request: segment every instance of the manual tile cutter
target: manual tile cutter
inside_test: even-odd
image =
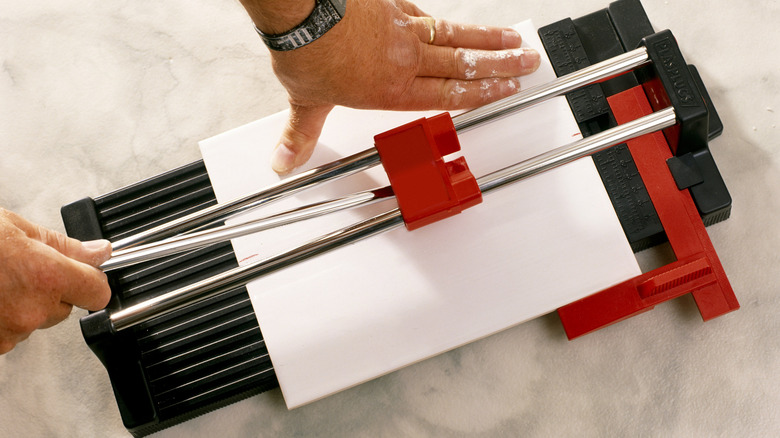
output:
[[[707,108],[669,32],[663,32],[646,38],[642,47],[562,77],[546,85],[527,90],[517,95],[450,119],[446,114],[407,125],[377,136],[377,147],[285,180],[252,196],[204,208],[175,220],[114,241],[115,256],[103,267],[108,270],[181,251],[188,251],[258,230],[368,203],[396,195],[401,207],[350,227],[335,232],[286,253],[248,265],[227,270],[130,306],[97,312],[81,320],[86,339],[107,367],[122,359],[109,353],[112,336],[165,314],[171,315],[218,298],[222,292],[233,290],[248,281],[301,260],[378,233],[405,225],[412,229],[425,222],[446,217],[478,202],[482,194],[610,146],[649,132],[664,129],[674,151],[684,151],[676,144],[707,139]],[[529,160],[476,179],[470,175],[464,162],[444,163],[441,157],[457,149],[456,133],[592,83],[602,81],[633,69],[653,68],[652,80],[645,84],[651,94],[662,99],[666,94],[671,105],[664,109]],[[358,194],[301,208],[239,226],[196,230],[320,183],[353,174],[381,163],[385,164],[393,187]],[[404,173],[419,166],[435,168],[445,189],[443,194],[433,189],[426,195],[438,203],[437,209],[426,211],[431,203],[414,198],[419,188],[419,178],[429,178],[434,171],[410,178]],[[425,135],[412,135],[415,148],[429,151],[428,156],[410,164],[406,153],[396,153],[393,137],[411,135],[415,130]],[[148,426],[140,419],[145,416],[137,411],[123,416],[127,426],[142,431],[157,430],[157,426]],[[120,406],[121,384],[112,379]],[[700,264],[696,280],[707,274]],[[62,210],[65,216],[74,209],[67,207]],[[679,286],[679,280],[664,290]],[[735,298],[730,309],[737,307]]]

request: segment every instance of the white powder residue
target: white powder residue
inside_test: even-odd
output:
[[[478,51],[465,49],[461,51],[461,61],[467,66],[464,70],[464,74],[466,79],[472,79],[476,77],[476,65],[480,57]]]
[[[480,90],[480,97],[487,100],[492,99],[494,87],[495,88],[499,86],[500,80],[496,78],[491,79],[485,79],[481,81]]]
[[[477,61],[482,57],[479,55],[480,51],[465,49],[461,51],[461,60],[468,66],[472,68],[476,67]]]
[[[515,49],[494,51],[462,49],[460,52],[461,61],[465,64],[464,73],[466,79],[475,79],[477,72],[477,64],[483,62],[484,60],[493,61],[498,61],[523,56],[525,52],[523,48],[519,48]],[[495,76],[499,73],[498,69],[492,69],[491,76]]]

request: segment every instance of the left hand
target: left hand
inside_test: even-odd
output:
[[[87,242],[83,243],[59,233],[32,223],[12,212],[0,208],[0,293],[0,354],[6,353],[36,330],[51,327],[68,317],[74,305],[90,310],[99,310],[105,307],[111,294],[106,276],[97,268],[111,256],[111,243],[105,240]]]

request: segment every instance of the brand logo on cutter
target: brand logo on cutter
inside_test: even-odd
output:
[[[695,106],[697,97],[692,84],[687,81],[684,74],[680,69],[688,68],[676,54],[670,38],[666,38],[654,44],[654,47],[660,59],[663,70],[671,83],[673,90],[667,90],[667,92],[673,91],[678,98],[681,104],[685,106]]]

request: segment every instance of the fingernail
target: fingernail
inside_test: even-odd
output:
[[[522,43],[522,37],[517,31],[513,30],[504,30],[502,33],[502,43],[504,48],[514,48],[519,47]]]
[[[82,242],[82,247],[87,250],[93,252],[102,251],[111,246],[111,243],[107,240],[102,239],[98,240],[86,241]]]
[[[536,50],[532,49],[524,49],[524,50],[520,57],[521,59],[521,65],[523,69],[532,70],[536,70],[540,63],[540,54]]]
[[[279,174],[284,174],[288,173],[294,169],[295,165],[296,154],[284,143],[278,144],[273,153],[271,160],[271,166],[274,171]]]

